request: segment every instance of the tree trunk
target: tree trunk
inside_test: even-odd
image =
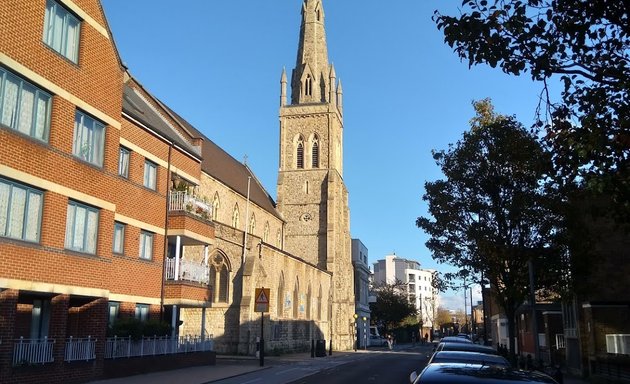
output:
[[[516,346],[515,340],[516,336],[515,323],[515,313],[516,311],[514,307],[513,307],[505,311],[508,321],[508,332],[509,354],[508,359],[513,365],[517,362],[516,355]]]

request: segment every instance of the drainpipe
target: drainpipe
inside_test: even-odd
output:
[[[169,146],[168,155],[167,167],[167,171],[165,213],[165,218],[164,227],[165,231],[164,238],[164,246],[163,255],[161,287],[160,300],[160,321],[164,321],[164,297],[166,273],[166,263],[168,248],[168,220],[169,216],[170,196],[171,168],[171,157],[172,149],[174,144],[172,141]]]

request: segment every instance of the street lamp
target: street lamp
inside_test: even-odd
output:
[[[357,347],[359,342],[358,329],[357,323],[358,319],[358,314],[355,313],[353,316],[354,318],[354,322],[353,324],[355,329],[354,330],[355,335],[353,336],[356,338],[356,342],[354,344],[354,351],[357,351]]]
[[[364,339],[364,350],[368,349],[367,348],[367,317],[364,316],[362,319],[364,324],[363,341]]]

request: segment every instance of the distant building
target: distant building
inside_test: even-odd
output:
[[[432,269],[423,269],[419,262],[398,257],[395,255],[387,255],[385,258],[374,263],[374,284],[393,284],[399,281],[405,285],[409,301],[414,304],[418,311],[419,318],[422,325],[422,333],[431,333],[436,312],[439,305],[439,297],[437,291],[432,287],[433,276],[436,271]]]
[[[368,250],[362,242],[358,239],[352,239],[352,262],[354,270],[355,316],[356,314],[354,325],[356,328],[356,335],[358,343],[357,347],[362,347],[366,346],[369,340],[370,312],[368,296],[371,273],[368,264]]]

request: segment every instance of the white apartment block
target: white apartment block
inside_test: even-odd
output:
[[[409,302],[414,304],[417,309],[422,321],[423,333],[429,331],[432,327],[433,320],[439,304],[439,296],[432,286],[433,275],[436,271],[432,269],[423,269],[419,262],[402,258],[395,255],[387,255],[385,259],[379,260],[373,264],[374,268],[373,277],[374,284],[393,284],[398,281],[404,284]]]

